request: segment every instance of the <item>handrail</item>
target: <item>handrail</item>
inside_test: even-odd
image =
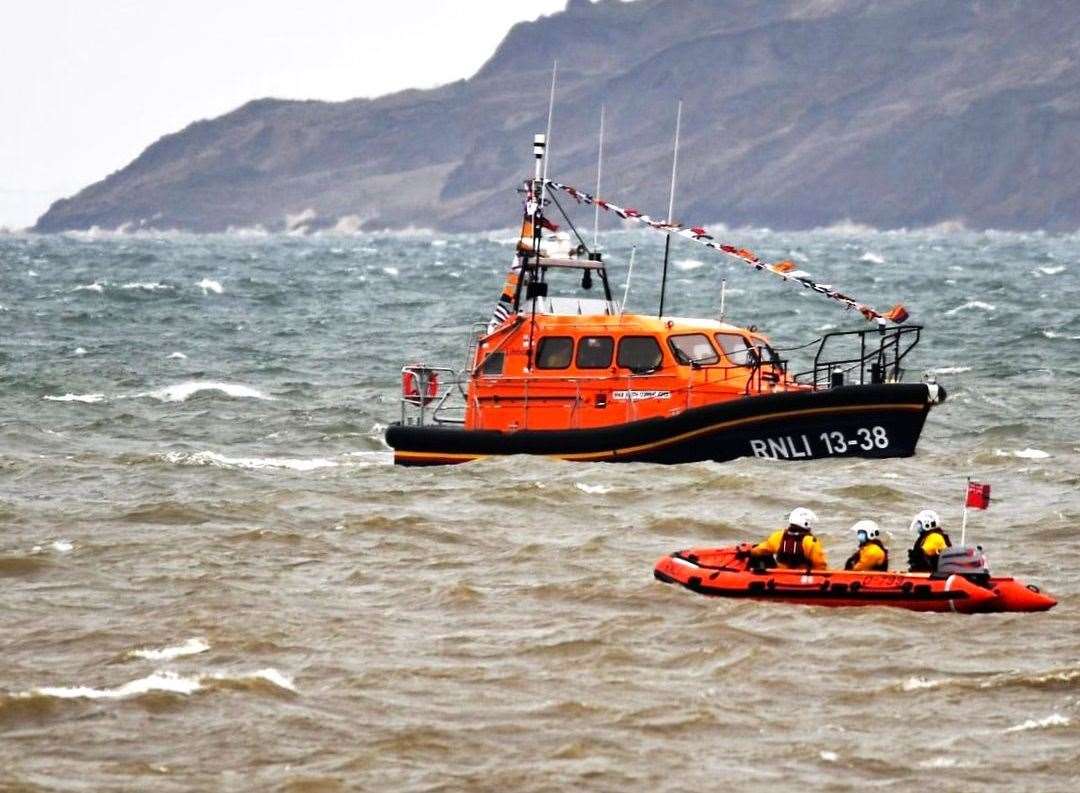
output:
[[[858,368],[859,373],[859,384],[866,384],[867,364],[869,365],[871,384],[883,382],[898,382],[903,376],[902,361],[920,341],[922,326],[910,325],[865,330],[839,331],[827,334],[820,339],[818,349],[813,362],[813,368],[793,375],[795,380],[811,376],[810,384],[815,388],[831,387],[836,374],[845,375]],[[826,348],[831,339],[857,336],[859,340],[859,355],[825,360]],[[876,345],[868,345],[869,334],[876,334]]]

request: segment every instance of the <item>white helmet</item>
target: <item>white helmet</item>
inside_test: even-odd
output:
[[[864,519],[856,522],[850,529],[858,535],[861,533],[866,535],[865,541],[860,539],[860,543],[872,540],[877,540],[884,543],[885,538],[884,534],[876,522],[868,519]]]
[[[789,524],[803,528],[812,532],[817,522],[817,517],[815,513],[808,508],[798,507],[791,512],[789,518]]]
[[[927,531],[941,528],[941,519],[937,512],[933,510],[922,510],[913,518],[910,528],[913,533],[918,534]]]

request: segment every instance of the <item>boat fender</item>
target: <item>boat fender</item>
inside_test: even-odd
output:
[[[933,405],[943,403],[946,399],[947,394],[944,388],[938,384],[933,382],[925,383],[928,393],[928,404]]]

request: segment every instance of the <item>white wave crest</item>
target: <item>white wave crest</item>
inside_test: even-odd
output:
[[[92,284],[78,286],[71,290],[76,292],[80,291],[90,291],[98,293],[102,293],[105,285],[95,280]]]
[[[396,277],[401,273],[397,267],[390,266],[386,266],[382,268],[382,272],[393,277]]]
[[[223,288],[221,283],[215,280],[207,278],[204,278],[197,283],[195,285],[203,290],[204,295],[208,294],[212,292],[216,294],[223,294]]]
[[[364,467],[384,465],[393,465],[393,454],[388,451],[354,451],[346,454],[350,459],[349,466]],[[379,439],[385,444],[380,434]]]
[[[833,763],[838,762],[839,756],[837,752],[826,750],[821,750],[819,753],[820,758],[824,761]]]
[[[129,651],[127,655],[131,657],[157,661],[162,660],[169,660],[179,657],[203,653],[211,648],[204,638],[195,637],[187,640],[179,645],[156,648],[148,648]]]
[[[318,214],[314,208],[309,207],[296,214],[285,213],[285,224],[287,232],[291,233],[296,232],[302,235],[308,231],[308,225],[318,217]]]
[[[101,689],[83,686],[69,687],[44,687],[35,689],[29,693],[65,699],[103,699],[116,700],[144,694],[153,691],[160,691],[187,695],[195,692],[202,686],[197,678],[186,678],[169,671],[157,671],[146,677],[134,680],[114,688]]]
[[[604,494],[612,492],[613,488],[605,485],[593,485],[585,483],[575,482],[575,487],[586,494]]]
[[[974,310],[992,311],[996,310],[994,305],[980,301],[972,300],[945,312],[946,315],[955,315],[963,311]]]
[[[82,356],[87,354],[87,350],[82,347],[78,347],[74,350],[73,354],[77,356]]]
[[[49,401],[68,402],[97,403],[105,401],[106,398],[104,394],[99,393],[81,394],[67,393],[63,395],[46,395],[42,398]]]
[[[184,677],[172,671],[156,671],[145,677],[130,681],[114,688],[96,688],[83,686],[65,687],[39,687],[15,696],[26,697],[36,695],[67,699],[120,700],[156,691],[185,695],[190,695],[204,688],[208,682],[219,681],[228,683],[255,680],[263,680],[281,689],[295,693],[297,690],[292,679],[273,668],[264,668],[253,672],[240,674],[212,673]]]
[[[204,391],[217,391],[234,398],[249,398],[263,400],[273,400],[274,398],[254,388],[241,384],[205,381],[190,381],[168,386],[157,390],[136,395],[140,397],[151,397],[163,402],[183,402],[195,394]]]
[[[1046,339],[1059,339],[1080,340],[1080,335],[1070,335],[1051,330],[1043,330],[1042,333]]]
[[[995,450],[995,455],[1001,457],[1014,457],[1024,459],[1046,459],[1052,456],[1044,451],[1032,448],[1026,448],[1021,450],[1009,451],[998,449]]]
[[[121,285],[121,289],[128,290],[158,291],[172,289],[173,287],[169,285],[156,282],[131,282]]]
[[[866,251],[859,259],[859,261],[877,264],[884,264],[885,260],[880,254],[870,251]]]
[[[1055,275],[1064,272],[1066,268],[1063,266],[1047,266],[1045,267],[1039,267],[1038,270],[1041,273],[1045,275]]]
[[[236,676],[221,674],[210,675],[211,679],[228,681],[229,680],[243,680],[260,679],[270,683],[280,688],[293,692],[297,692],[293,679],[274,668],[264,668],[247,674]]]
[[[936,756],[927,760],[921,761],[917,764],[922,768],[951,768],[956,766],[958,762],[955,758],[944,756]]]
[[[958,374],[968,372],[972,370],[972,367],[966,366],[956,366],[952,367],[944,367],[931,369],[930,371],[935,374]]]
[[[926,689],[936,688],[942,685],[944,681],[936,680],[931,680],[920,677],[912,677],[902,683],[901,687],[903,691],[908,692]]]
[[[339,217],[335,225],[331,230],[331,234],[346,235],[354,235],[360,232],[363,220],[358,215],[352,214]]]
[[[66,553],[71,551],[74,549],[74,545],[70,540],[62,539],[58,539],[51,543],[50,547],[60,553]]]
[[[167,462],[184,465],[210,466],[224,468],[234,468],[250,470],[283,469],[304,472],[339,466],[337,462],[321,458],[308,459],[292,458],[256,458],[230,457],[210,451],[202,451],[193,453],[169,452],[163,457]]]
[[[174,351],[167,357],[170,359],[183,360],[187,360],[188,356],[182,352]]]
[[[1031,719],[1005,729],[1003,733],[1012,733],[1040,729],[1057,726],[1067,726],[1071,723],[1071,719],[1055,712],[1044,718],[1039,720]]]
[[[681,271],[691,271],[704,266],[704,262],[700,260],[690,258],[688,259],[683,259],[674,261],[674,266]]]

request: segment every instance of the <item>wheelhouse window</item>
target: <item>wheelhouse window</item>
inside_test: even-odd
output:
[[[578,369],[600,369],[610,367],[614,351],[614,342],[612,337],[606,336],[588,336],[582,338],[578,344],[576,363]]]
[[[648,336],[626,336],[621,339],[618,346],[617,363],[619,367],[629,369],[636,373],[644,373],[653,371],[660,368],[663,359],[660,345],[654,337]]]
[[[536,357],[536,368],[541,369],[564,369],[569,367],[573,356],[573,339],[569,337],[546,337],[540,340]]]
[[[489,354],[484,360],[481,367],[481,374],[489,376],[497,376],[502,374],[505,360],[505,353],[500,351]]]
[[[736,366],[754,366],[757,362],[757,353],[742,334],[728,333],[717,333],[714,337],[728,359]]]
[[[677,361],[684,365],[696,364],[703,365],[710,365],[718,363],[719,357],[705,334],[682,334],[669,337],[669,345]]]

